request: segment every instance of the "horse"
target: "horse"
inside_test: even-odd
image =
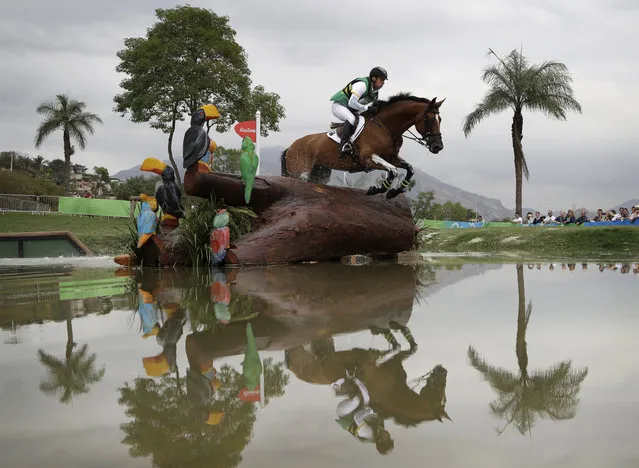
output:
[[[447,372],[441,365],[437,365],[424,376],[417,379],[420,383],[427,382],[418,394],[407,384],[407,375],[402,362],[417,351],[417,344],[406,326],[390,321],[389,328],[371,327],[370,331],[375,335],[383,335],[391,346],[391,350],[386,351],[358,348],[336,352],[332,338],[302,346],[298,346],[285,351],[285,361],[287,368],[301,380],[315,384],[329,385],[344,376],[347,370],[354,370],[357,377],[364,383],[370,394],[370,405],[382,418],[393,418],[396,423],[408,427],[415,426],[422,422],[447,419],[451,420],[445,409],[446,401],[445,391]],[[411,347],[407,350],[402,350],[390,330],[400,331]]]
[[[378,101],[367,111],[358,116],[352,137],[353,153],[352,157],[341,157],[339,142],[343,123],[332,123],[335,132],[310,134],[296,140],[281,154],[281,175],[299,179],[313,183],[328,184],[332,169],[354,172],[368,172],[377,169],[386,171],[387,177],[377,186],[371,186],[366,193],[371,195],[387,192],[386,197],[390,199],[405,191],[409,186],[414,173],[413,167],[398,155],[403,142],[403,134],[413,126],[422,137],[405,136],[425,146],[434,154],[438,154],[444,148],[440,128],[441,118],[439,114],[440,107],[445,100],[429,99],[413,96],[407,92],[392,96],[388,101]],[[389,189],[397,175],[397,168],[405,169],[406,175],[397,188]]]

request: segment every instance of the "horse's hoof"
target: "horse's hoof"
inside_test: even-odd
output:
[[[403,192],[403,190],[395,188],[393,188],[387,192],[386,197],[387,199],[391,199]]]
[[[367,192],[366,194],[369,195],[374,195],[378,193],[380,193],[380,189],[376,187],[370,187]]]

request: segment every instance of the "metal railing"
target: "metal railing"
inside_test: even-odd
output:
[[[58,212],[59,202],[59,196],[41,195],[4,194],[0,194],[0,212],[28,212],[34,214],[44,214]]]

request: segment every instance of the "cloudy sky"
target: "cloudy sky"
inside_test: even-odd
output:
[[[329,97],[353,77],[365,75],[373,65],[383,65],[391,76],[381,93],[382,98],[403,90],[419,96],[448,98],[442,109],[445,150],[435,157],[410,140],[404,144],[403,156],[415,165],[443,181],[480,194],[501,199],[505,206],[514,207],[514,175],[510,137],[510,114],[497,115],[480,124],[469,138],[464,138],[461,128],[464,117],[487,89],[480,79],[482,68],[495,62],[485,54],[489,47],[504,55],[523,44],[523,52],[533,63],[551,59],[566,63],[573,75],[575,95],[583,107],[583,114],[570,114],[564,123],[529,113],[524,114],[524,149],[532,176],[524,187],[524,205],[541,209],[576,206],[605,207],[639,196],[636,187],[638,163],[635,105],[639,97],[635,78],[639,75],[636,47],[639,3],[634,0],[534,0],[449,0],[438,2],[403,0],[384,2],[326,0],[322,2],[222,0],[211,2],[192,0],[191,5],[212,8],[217,14],[228,15],[238,41],[248,53],[253,82],[279,94],[287,113],[280,132],[269,136],[262,146],[287,145],[300,136],[325,129],[332,118]],[[75,161],[91,167],[104,164],[112,173],[133,166],[151,154],[166,159],[166,135],[113,113],[113,97],[120,92],[116,52],[123,47],[123,37],[142,37],[155,20],[154,8],[174,7],[177,2],[164,0],[123,2],[8,0],[0,17],[0,62],[2,66],[0,93],[0,149],[42,154],[47,160],[62,156],[61,138],[53,136],[37,151],[32,140],[40,120],[34,108],[60,92],[87,103],[88,109],[104,118],[85,150],[74,155]],[[211,136],[220,144],[239,147],[240,138],[232,133]],[[179,127],[174,150],[181,153],[181,136],[187,127]]]

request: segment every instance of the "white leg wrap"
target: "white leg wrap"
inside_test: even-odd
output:
[[[371,158],[373,162],[374,162],[381,165],[386,168],[387,171],[392,172],[393,176],[397,176],[398,172],[397,173],[397,168],[389,163],[379,156],[375,154]]]

